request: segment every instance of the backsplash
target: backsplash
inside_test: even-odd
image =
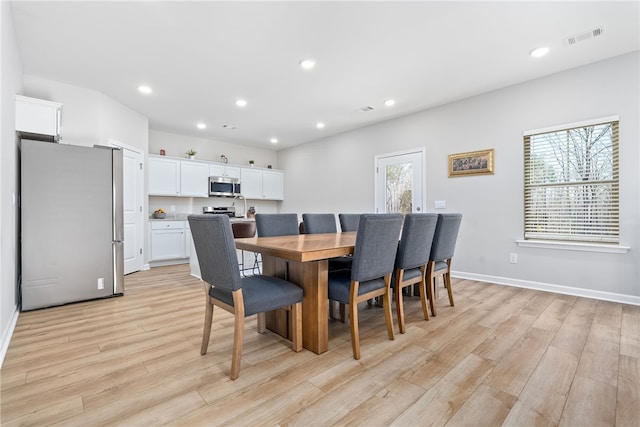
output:
[[[226,207],[232,206],[234,202],[235,204],[237,215],[242,215],[244,208],[244,201],[239,199],[215,197],[199,198],[176,197],[156,196],[149,196],[148,201],[148,214],[150,215],[156,210],[161,208],[165,210],[167,214],[167,219],[175,218],[175,215],[197,213],[202,213],[203,206]],[[277,213],[278,201],[267,201],[247,200],[247,209],[251,206],[255,207],[257,213]],[[175,206],[175,211],[171,211],[171,206]]]

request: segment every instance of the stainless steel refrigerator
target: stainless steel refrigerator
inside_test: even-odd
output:
[[[123,250],[122,151],[109,147],[87,147],[28,140],[21,140],[21,298],[22,310],[29,310],[75,302],[124,294]]]

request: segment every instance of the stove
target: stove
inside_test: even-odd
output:
[[[225,214],[229,216],[230,218],[234,218],[235,216],[235,207],[231,206],[232,207],[216,207],[206,206],[204,207],[203,208],[203,213],[206,214]]]

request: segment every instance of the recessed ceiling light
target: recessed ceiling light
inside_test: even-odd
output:
[[[388,107],[394,106],[395,104],[395,100],[391,99],[388,99],[384,101],[384,105]]]
[[[326,126],[325,125],[323,122],[318,122],[316,125],[316,128],[321,129],[322,129]]]
[[[547,47],[539,47],[535,49],[534,49],[530,52],[530,56],[537,58],[544,56],[549,52],[549,48]]]
[[[245,107],[247,105],[247,101],[243,99],[237,99],[235,102],[235,104],[239,107]]]
[[[206,128],[206,124],[202,123],[198,123],[197,126],[198,129],[204,129]]]
[[[306,59],[299,61],[300,66],[304,69],[306,70],[310,70],[314,68],[315,64],[315,61],[311,59]]]
[[[275,138],[271,138],[270,141],[270,142],[274,144],[278,143],[278,139],[274,137]]]
[[[151,87],[145,85],[141,85],[138,87],[138,91],[143,94],[148,94],[152,93],[152,91]]]

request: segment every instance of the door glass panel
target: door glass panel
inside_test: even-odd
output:
[[[386,170],[386,181],[385,185],[386,191],[386,213],[399,213],[406,214],[412,212],[412,200],[413,178],[413,172],[412,163],[400,163],[396,164],[387,165]]]

